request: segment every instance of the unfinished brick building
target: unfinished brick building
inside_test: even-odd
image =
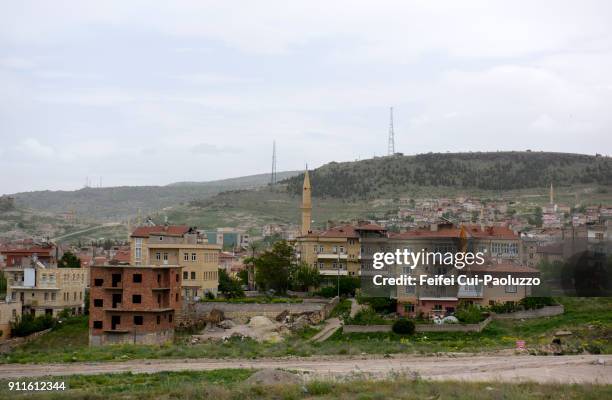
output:
[[[182,307],[181,288],[181,267],[167,265],[155,266],[106,265],[90,267],[90,295],[89,344],[93,346],[109,344],[135,343],[140,344],[159,344],[173,340],[176,315]]]

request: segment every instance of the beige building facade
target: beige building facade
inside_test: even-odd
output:
[[[149,265],[153,266],[168,265],[176,265],[182,267],[182,294],[185,299],[190,300],[211,293],[216,296],[218,291],[218,276],[220,245],[208,244],[205,236],[200,234],[196,229],[185,226],[175,226],[164,225],[160,226],[147,226],[136,228],[131,236],[131,265]]]
[[[7,298],[22,304],[22,314],[28,313],[36,316],[43,315],[51,315],[55,317],[65,309],[69,309],[72,314],[79,315],[84,312],[84,305],[88,275],[88,270],[83,268],[68,268],[46,267],[42,265],[26,267],[17,266],[5,268],[4,273],[7,280]]]

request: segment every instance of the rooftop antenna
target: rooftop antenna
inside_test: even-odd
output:
[[[276,161],[277,163],[276,156],[276,148],[275,141],[273,141],[273,147],[272,162],[272,166],[270,184],[273,185],[277,183],[277,170]]]
[[[390,123],[389,127],[388,148],[388,155],[390,156],[395,154],[394,137],[393,116],[393,107],[391,107],[390,110]]]

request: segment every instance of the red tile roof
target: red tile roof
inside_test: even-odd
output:
[[[539,270],[523,265],[518,265],[505,262],[507,263],[494,264],[496,263],[481,265],[473,265],[462,270],[463,271],[479,272],[494,273],[517,273],[540,274]]]
[[[185,225],[161,225],[157,226],[142,226],[135,229],[132,233],[131,237],[148,237],[151,235],[161,234],[162,235],[177,236],[181,236],[188,232],[190,228]]]
[[[430,229],[421,229],[399,233],[391,233],[390,238],[402,239],[417,238],[461,238],[461,227],[446,225],[434,231]],[[464,225],[465,233],[467,238],[477,238],[482,239],[486,238],[497,239],[518,239],[518,236],[510,228],[495,226],[485,227],[484,230],[478,225]]]

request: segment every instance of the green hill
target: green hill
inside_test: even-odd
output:
[[[529,152],[446,153],[431,153],[412,156],[404,156],[400,155],[375,158],[361,161],[340,163],[332,162],[310,172],[313,196],[352,199],[370,199],[404,193],[416,188],[429,187],[444,187],[465,190],[475,189],[479,190],[502,191],[546,187],[552,182],[557,186],[596,184],[607,186],[612,185],[612,161],[609,157],[562,153],[540,152]],[[284,180],[288,192],[296,195],[301,193],[303,173]]]
[[[227,190],[250,189],[266,186],[270,179],[270,174],[261,174],[207,182],[183,182],[175,183],[164,186],[130,186],[99,188],[85,188],[74,191],[38,191],[18,193],[10,196],[15,198],[16,203],[19,207],[58,213],[74,210],[78,216],[86,216],[91,219],[106,220],[119,220],[136,215],[138,208],[145,214],[167,207],[199,199],[207,198]],[[278,179],[288,178],[298,173],[293,171],[278,172]]]

